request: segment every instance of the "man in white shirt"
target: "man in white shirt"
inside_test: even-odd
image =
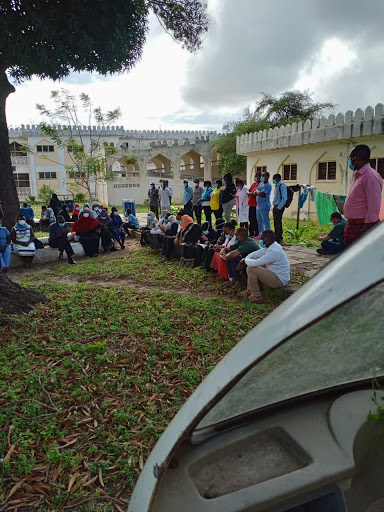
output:
[[[172,196],[171,193],[170,189],[166,186],[166,182],[164,180],[161,187],[159,190],[159,195],[160,201],[161,211],[168,210],[171,205]]]
[[[260,288],[260,283],[264,283],[267,286],[274,289],[283,288],[290,280],[290,267],[288,259],[283,249],[276,241],[276,237],[274,232],[270,230],[264,230],[261,236],[260,245],[261,249],[249,254],[242,262],[247,265],[247,273],[248,277],[247,290],[240,295],[247,296],[255,303],[263,304],[264,302]]]

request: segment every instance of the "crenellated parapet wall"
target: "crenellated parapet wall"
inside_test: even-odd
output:
[[[332,114],[327,118],[317,118],[303,122],[289,124],[271,129],[247,134],[237,137],[237,154],[243,154],[292,147],[321,143],[338,140],[345,140],[379,134],[384,134],[384,104],[378,103],[375,108],[369,106],[364,110],[358,108],[355,113],[349,110],[344,114],[340,113],[336,115]]]

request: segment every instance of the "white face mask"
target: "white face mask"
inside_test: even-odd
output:
[[[22,226],[26,224],[26,221],[24,220],[19,220],[18,224],[19,222],[19,225],[23,225]]]
[[[83,216],[87,218],[89,217],[89,213],[84,213]]]

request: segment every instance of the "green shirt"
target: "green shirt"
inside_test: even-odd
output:
[[[344,230],[346,226],[347,222],[344,218],[333,227],[333,228],[328,234],[331,240],[337,241],[339,243],[344,247]]]
[[[244,241],[240,243],[236,243],[231,246],[231,250],[238,250],[243,258],[244,258],[249,254],[260,249],[259,245],[257,244],[253,238],[249,237],[247,237]]]

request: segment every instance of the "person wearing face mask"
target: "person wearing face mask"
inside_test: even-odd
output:
[[[99,221],[100,225],[100,236],[101,242],[104,252],[115,252],[116,250],[113,243],[112,230],[112,221],[105,208],[101,208],[99,212],[97,220]]]
[[[274,289],[282,288],[287,285],[290,280],[290,267],[288,259],[281,245],[276,242],[275,233],[270,230],[265,230],[262,234],[260,240],[260,249],[247,255],[239,264],[239,268],[246,268],[248,278],[247,281],[247,290],[239,294],[242,296],[248,296],[254,303],[261,304],[265,302],[260,289],[260,283]]]
[[[10,233],[6,227],[2,225],[2,217],[0,217],[0,269],[6,273],[10,265],[11,253],[11,247],[10,245],[11,241],[11,237]]]
[[[140,228],[139,220],[132,213],[131,209],[128,208],[125,213],[125,218],[126,216],[127,221],[124,225],[124,229],[126,230],[128,229],[139,230]]]
[[[159,214],[159,191],[156,187],[154,181],[151,181],[150,184],[148,192],[149,203],[150,211],[154,213],[155,217],[158,218]]]
[[[55,222],[56,222],[56,218],[52,209],[45,206],[42,206],[41,211],[41,217],[39,221],[39,227],[41,232],[47,231],[49,227],[49,225]]]
[[[91,209],[90,213],[93,218],[97,219],[100,209],[99,203],[97,201],[93,201],[95,202],[92,202]]]
[[[91,216],[89,207],[84,207],[82,216],[72,225],[72,234],[79,237],[85,253],[85,255],[91,258],[93,257],[97,257],[99,252],[99,243],[100,225],[99,221]]]
[[[181,219],[185,214],[184,210],[179,210],[175,218],[172,223],[172,232],[169,233],[164,237],[162,245],[162,255],[164,260],[170,260],[173,252],[175,242],[179,233],[181,229]]]
[[[344,234],[345,243],[345,247],[347,247],[379,222],[379,215],[381,207],[381,199],[383,183],[382,178],[378,172],[370,166],[370,148],[365,145],[357,145],[351,152],[348,158],[348,166],[350,170],[354,172],[354,179],[350,187],[344,206],[343,212],[347,222]]]
[[[125,232],[123,228],[123,222],[120,216],[116,207],[112,207],[111,213],[110,217],[112,222],[111,226],[112,232],[112,234],[115,239],[119,244],[122,250],[126,249],[124,244],[126,236]]]
[[[86,202],[81,209],[79,214],[79,218],[83,215],[84,209],[88,209],[90,211],[91,207],[90,209],[90,203]]]
[[[209,244],[207,248],[204,252],[202,256],[202,265],[206,271],[214,270],[218,270],[218,265],[219,251],[224,247],[225,239],[225,235],[223,231],[224,225],[225,223],[223,219],[220,218],[216,220],[215,225],[212,231],[212,240]],[[232,220],[235,226],[237,221]]]
[[[220,202],[220,197],[222,189],[222,181],[221,179],[217,179],[214,184],[213,187],[213,191],[211,196],[210,203],[211,210],[215,216],[216,220],[222,218],[223,216],[223,210],[222,206]]]
[[[163,241],[163,238],[165,235],[166,228],[168,224],[168,217],[170,216],[170,212],[167,210],[163,210],[161,217],[154,227],[152,227],[148,235],[147,240],[150,247],[154,250],[161,250]]]
[[[192,203],[193,195],[193,189],[192,187],[188,185],[188,181],[184,179],[183,184],[184,188],[183,195],[183,199],[182,201],[184,206],[183,208],[186,214],[187,215],[193,218],[193,207]]]
[[[158,192],[159,194],[161,211],[169,210],[172,200],[172,195],[171,191],[167,186],[167,182],[164,180],[162,183],[161,187]]]
[[[238,287],[240,286],[241,276],[240,271],[242,270],[238,266],[241,260],[245,258],[249,254],[258,250],[259,250],[259,246],[253,238],[249,237],[247,229],[240,227],[235,231],[236,242],[231,246],[223,249],[221,252],[222,259],[227,262],[228,276],[233,286]]]
[[[25,217],[22,215],[18,215],[15,226],[11,229],[11,240],[14,244],[13,248],[14,254],[22,257],[24,261],[26,267],[30,268],[32,264],[36,249],[34,242],[34,238],[35,238],[33,230],[31,226],[27,224]]]
[[[195,186],[193,189],[193,197],[192,201],[193,205],[193,212],[195,216],[197,224],[201,225],[202,221],[202,203],[201,205],[202,199],[203,189],[200,185],[200,180],[196,178],[194,181]]]
[[[213,191],[211,181],[207,180],[208,181],[204,181],[204,188],[202,194],[202,198],[201,205],[205,215],[206,220],[209,224],[210,226],[212,225],[212,221],[211,217],[212,215],[212,211],[210,205],[210,201]]]
[[[237,242],[235,234],[236,230],[236,221],[232,220],[231,222],[226,222],[223,229],[225,240],[222,249],[226,249],[229,248]],[[216,252],[214,258],[218,256],[217,267],[219,278],[216,280],[219,282],[223,282],[228,280],[228,268],[227,263],[224,257],[224,252],[221,254]]]
[[[221,192],[221,202],[224,213],[225,219],[229,223],[231,219],[232,210],[236,203],[236,189],[231,173],[226,173],[224,176],[225,187]]]
[[[257,171],[253,181],[247,193],[248,197],[249,215],[249,235],[252,237],[258,237],[259,233],[257,222],[257,216],[256,212],[257,202],[257,195],[256,190],[261,181],[261,172]]]
[[[78,220],[80,213],[80,207],[78,203],[75,203],[74,206],[74,208],[72,212],[72,222],[76,222],[74,221]]]
[[[243,180],[237,177],[236,182],[237,191],[236,194],[236,213],[237,221],[240,225],[240,227],[245,227],[248,231],[249,208],[248,201],[248,187],[245,185]]]
[[[282,182],[280,173],[273,176],[273,183],[275,187],[274,197],[273,202],[273,209],[274,229],[276,238],[276,242],[280,243],[282,241],[283,237],[282,218],[285,210],[285,206],[287,201],[288,196],[287,191],[287,186]]]
[[[63,203],[62,207],[59,213],[59,217],[60,216],[64,217],[65,222],[71,222],[71,218],[68,211],[68,207],[67,204]]]
[[[335,212],[330,215],[330,220],[333,225],[333,229],[326,235],[322,235],[318,236],[318,239],[321,243],[321,249],[317,249],[317,253],[321,255],[336,254],[340,253],[344,250],[345,246],[344,239],[344,233],[347,222],[341,215],[339,212]]]
[[[257,241],[261,237],[261,233],[265,230],[270,230],[270,224],[269,213],[271,205],[270,198],[272,186],[269,182],[269,178],[270,176],[268,172],[264,171],[261,176],[261,181],[256,190],[257,198],[257,208],[256,208],[259,233],[258,237],[256,237]]]
[[[146,226],[141,229],[141,238],[140,243],[143,247],[144,246],[148,245],[148,236],[152,228],[155,227],[158,222],[158,220],[155,215],[153,211],[149,211],[147,215],[147,221]]]
[[[63,216],[59,215],[56,222],[50,225],[49,230],[49,236],[48,243],[51,248],[57,248],[59,251],[59,259],[63,261],[63,254],[65,250],[68,260],[68,264],[74,264],[76,263],[73,259],[74,252],[69,241],[68,240],[67,236],[69,232],[68,225],[67,225]]]

